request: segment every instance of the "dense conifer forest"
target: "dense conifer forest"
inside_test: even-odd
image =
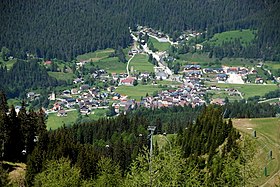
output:
[[[71,126],[64,125],[58,129],[47,131],[46,122],[48,115],[42,110],[35,111],[32,107],[27,109],[24,100],[18,112],[14,106],[8,106],[7,98],[24,98],[27,91],[46,89],[70,84],[49,76],[46,68],[39,63],[47,59],[61,60],[62,64],[67,61],[72,61],[76,72],[73,59],[82,54],[100,49],[112,48],[116,51],[109,56],[118,56],[120,61],[126,64],[127,60],[123,49],[132,44],[129,29],[135,30],[137,25],[147,26],[168,34],[175,41],[185,31],[195,31],[204,33],[199,37],[194,38],[189,42],[205,42],[202,52],[207,52],[210,58],[238,57],[253,58],[261,58],[265,60],[280,60],[280,0],[161,0],[96,0],[92,1],[86,0],[42,0],[38,1],[0,0],[0,45],[3,62],[15,57],[13,66],[8,70],[5,64],[0,66],[0,90],[5,90],[6,94],[0,91],[0,186],[8,186],[8,173],[6,162],[21,162],[27,165],[24,186],[247,186],[254,180],[255,168],[251,165],[254,152],[252,142],[246,142],[244,137],[232,125],[232,118],[275,117],[280,111],[279,106],[258,102],[258,96],[245,100],[230,102],[226,101],[224,106],[211,105],[207,106],[176,106],[168,108],[152,109],[139,107],[112,117],[107,116],[94,121],[78,120]],[[256,36],[250,44],[242,45],[239,39],[226,42],[219,46],[212,46],[207,42],[214,34],[226,31],[248,29]],[[151,133],[147,130],[150,125],[156,126],[153,156],[149,153]],[[190,51],[190,47],[184,44],[177,49],[172,46],[169,50],[177,54],[184,54]],[[280,96],[279,89],[265,94],[265,98],[275,98]],[[50,71],[57,71],[57,64],[53,63]],[[149,61],[156,66],[155,60],[150,56]],[[157,141],[157,138],[165,139],[164,143]],[[178,73],[180,65],[173,70]],[[150,48],[154,44],[147,42]],[[90,72],[82,70],[84,75]],[[48,98],[45,92],[44,99]]]
[[[8,97],[25,97],[26,90],[29,89],[35,89],[53,87],[65,84],[67,83],[64,81],[58,81],[58,80],[54,78],[49,76],[47,72],[45,67],[39,65],[38,60],[34,59],[32,60],[27,60],[29,61],[21,60],[17,60],[11,69],[12,70],[7,70],[6,66],[0,66],[0,90],[5,90],[6,94],[7,92]]]
[[[279,0],[271,0],[267,1],[261,0],[256,1],[250,0],[239,0],[235,1],[223,0],[187,0],[189,1],[181,0],[171,1],[167,0],[153,1],[148,0],[138,1],[133,1],[125,0],[108,2],[104,0],[90,1],[86,0],[78,1],[71,0],[66,2],[62,0],[46,1],[22,1],[18,0],[4,1],[0,1],[0,15],[1,19],[0,38],[0,47],[6,46],[14,57],[26,58],[26,53],[32,53],[39,57],[50,58],[57,58],[65,60],[73,59],[75,56],[91,51],[112,47],[116,49],[119,47],[125,47],[131,42],[128,27],[134,28],[137,24],[146,25],[170,34],[172,38],[178,37],[181,31],[190,30],[207,31],[206,38],[210,37],[215,33],[231,30],[242,29],[246,28],[257,30],[257,35],[256,40],[249,48],[246,54],[238,54],[241,56],[247,56],[251,53],[251,57],[259,57],[267,59],[279,60],[279,45],[280,41],[279,26],[280,20],[279,11],[280,5]]]

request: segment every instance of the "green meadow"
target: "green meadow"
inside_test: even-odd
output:
[[[145,97],[147,93],[150,95],[152,95],[155,91],[159,91],[163,89],[161,88],[160,88],[156,85],[142,85],[138,84],[137,86],[119,86],[116,90],[116,92],[121,94],[123,95],[127,95],[132,99],[137,99],[135,100],[140,101],[141,97]]]
[[[247,98],[257,96],[263,96],[267,93],[271,91],[273,91],[279,89],[277,86],[277,85],[272,84],[272,85],[254,84],[229,84],[219,83],[215,85],[221,88],[233,88],[238,89],[242,94],[243,92],[243,97],[247,99]]]
[[[50,76],[55,78],[59,80],[63,80],[65,81],[70,80],[72,81],[75,77],[76,76],[72,73],[57,72],[48,72],[48,73]]]
[[[156,39],[152,37],[149,37],[149,40],[153,43],[154,47],[160,51],[164,51],[168,50],[171,44],[168,42],[160,42]]]
[[[267,187],[272,186],[276,186],[276,184],[279,184],[279,180],[278,175],[273,175],[280,170],[280,155],[279,151],[280,141],[280,118],[257,118],[255,119],[234,119],[233,122],[234,127],[238,129],[242,133],[247,134],[246,138],[249,138],[253,140],[255,152],[255,156],[253,160],[253,164],[256,170],[254,174],[258,177],[254,182],[254,186],[263,186]],[[267,169],[268,176],[264,176],[264,170],[265,166]],[[256,139],[252,136],[254,129],[256,132]],[[272,159],[269,158],[269,152],[272,151]]]
[[[78,112],[76,110],[74,111],[67,112],[67,116],[63,117],[61,117],[57,116],[57,113],[54,113],[48,114],[47,123],[47,128],[48,130],[52,129],[53,130],[58,128],[64,125],[65,124],[66,126],[74,124],[78,116]]]
[[[236,41],[234,40],[239,39],[241,43],[241,44],[245,46],[249,44],[254,40],[255,36],[254,32],[251,30],[248,29],[244,30],[236,30],[219,33],[215,34],[209,41],[210,44],[215,45],[221,45],[225,42]]]
[[[82,55],[77,56],[77,60],[80,61],[87,60],[92,61],[94,62],[104,58],[107,58],[110,54],[114,52],[114,49],[108,48],[109,49],[102,50],[98,50],[94,52],[87,53]]]
[[[139,72],[153,72],[154,70],[154,66],[149,62],[148,61],[148,56],[144,54],[136,54],[132,60],[130,62],[129,67],[129,71],[133,66],[133,70]]]

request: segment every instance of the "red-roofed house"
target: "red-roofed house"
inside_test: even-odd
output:
[[[121,80],[120,83],[122,85],[133,86],[133,83],[136,78],[132,77],[128,77],[126,78]]]
[[[44,65],[51,65],[52,63],[52,61],[46,61],[45,60]]]

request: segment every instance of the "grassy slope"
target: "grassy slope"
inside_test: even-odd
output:
[[[91,120],[98,120],[99,118],[106,117],[106,111],[107,113],[108,109],[95,109],[94,112],[94,114],[90,114],[86,117],[86,116],[83,117],[88,118],[87,117]]]
[[[91,60],[94,62],[103,58],[105,58],[109,56],[110,54],[114,52],[114,50],[109,48],[108,49],[102,50],[98,50],[94,52],[87,53],[82,55],[77,56],[77,60],[79,61],[88,60],[90,61]]]
[[[266,182],[268,183],[263,186],[274,186],[277,182],[279,176],[273,174],[277,173],[280,169],[280,156],[279,152],[280,140],[280,118],[261,118],[257,119],[235,119],[233,125],[242,132],[251,135],[254,129],[257,133],[257,138],[253,140],[256,142],[256,148],[257,152],[256,153],[255,164],[258,168],[258,172],[257,175],[259,176],[254,185],[258,185],[263,184]],[[265,165],[267,167],[269,176],[267,177],[264,176],[264,169]],[[272,151],[273,159],[271,160],[268,159],[268,154],[271,149]]]
[[[126,71],[126,63],[119,62],[118,57],[107,57],[115,50],[111,49],[107,49],[105,50],[101,50],[94,52],[81,55],[76,58],[79,60],[92,60],[92,61],[96,67],[97,66],[102,69],[105,69],[107,72],[112,73],[125,73]],[[127,49],[123,49],[125,55],[127,60],[130,58],[128,55],[129,48],[125,48]],[[87,68],[90,68],[91,64],[92,63],[88,63],[84,66]]]
[[[267,65],[269,69],[280,69],[280,63],[278,62],[274,62],[268,61],[270,62],[265,62],[265,65]]]
[[[96,62],[94,62],[94,65],[98,66],[98,67],[106,70],[107,72],[112,73],[122,73],[126,72],[126,63],[119,62],[117,57],[112,57],[114,58],[105,58],[100,60]],[[87,66],[90,66],[90,64],[87,64]]]
[[[246,45],[245,46],[254,40],[255,36],[252,30],[246,29],[248,30],[241,30],[243,31],[237,30],[224,32],[216,34],[209,40],[210,44],[215,45],[222,45],[223,42],[227,42],[237,40],[235,39],[240,39],[242,45]]]
[[[56,72],[48,72],[48,73],[50,76],[55,78],[59,80],[66,80],[64,81],[70,80],[72,81],[75,77],[73,73]]]
[[[154,38],[150,37],[149,36],[149,40],[153,43],[154,47],[160,51],[164,51],[168,50],[171,44],[168,42],[160,42]]]
[[[133,69],[140,72],[145,72],[145,71],[149,72],[153,72],[154,70],[154,66],[150,63],[148,61],[148,56],[143,54],[136,54],[132,60],[131,61],[129,65],[129,70],[133,65]]]
[[[74,123],[76,120],[78,116],[78,112],[76,111],[72,111],[70,112],[66,112],[68,113],[67,117],[59,117],[58,118],[57,113],[52,113],[48,115],[47,123],[46,126],[47,124],[47,129],[52,129],[52,130],[56,129],[60,127],[64,124],[66,125],[70,125],[74,124]]]

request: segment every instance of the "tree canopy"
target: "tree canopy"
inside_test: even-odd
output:
[[[6,60],[8,54],[26,59],[26,53],[32,53],[39,57],[50,58],[57,58],[65,60],[69,60],[80,54],[105,48],[112,47],[116,49],[120,46],[125,47],[131,42],[128,27],[135,28],[136,24],[145,25],[170,34],[172,37],[176,37],[180,31],[189,30],[196,30],[207,31],[207,37],[213,36],[213,34],[229,30],[244,29],[252,28],[258,30],[258,41],[252,49],[256,49],[258,56],[273,59],[279,59],[279,9],[280,5],[279,0],[261,1],[256,2],[252,0],[239,0],[235,1],[225,0],[208,1],[202,0],[178,0],[174,1],[164,0],[155,1],[145,0],[138,0],[132,1],[128,0],[116,1],[111,2],[104,0],[91,1],[87,0],[76,1],[70,0],[66,2],[62,0],[49,1],[45,0],[33,2],[29,1],[25,2],[18,0],[6,1],[2,0],[0,8],[1,25],[0,32],[0,46],[4,52],[4,59]]]

